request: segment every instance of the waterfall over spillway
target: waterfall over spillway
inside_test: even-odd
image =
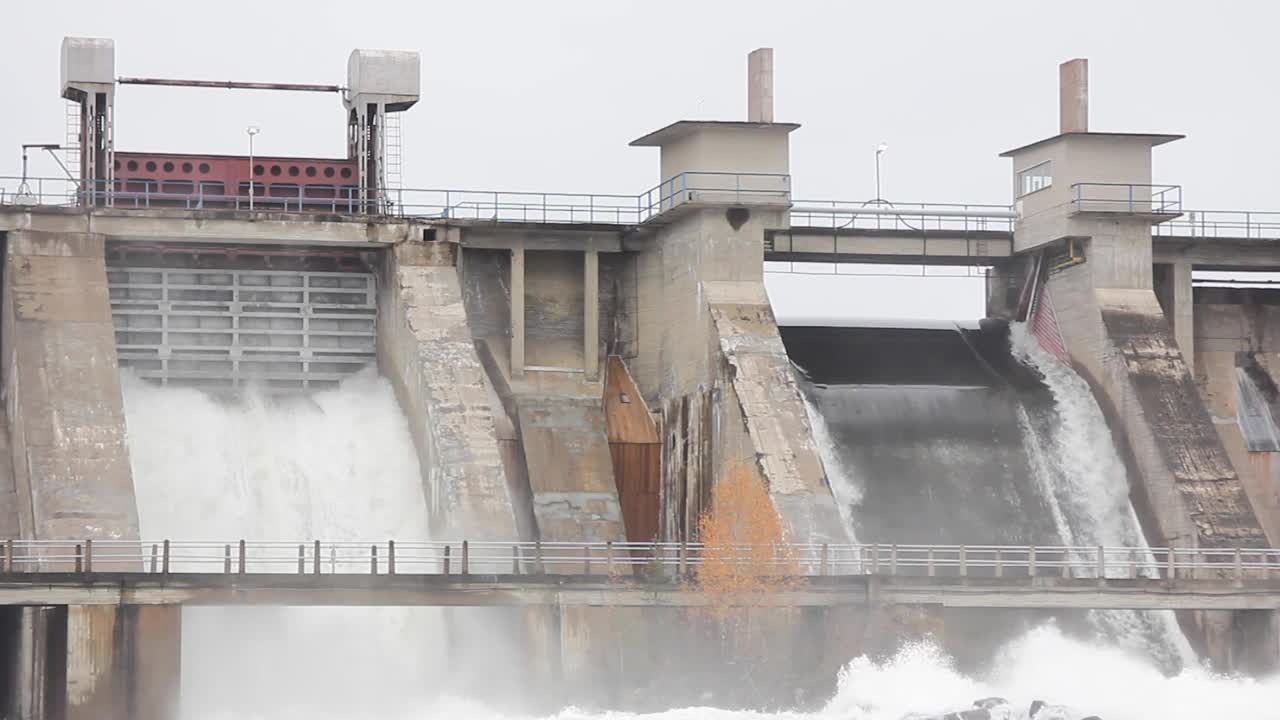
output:
[[[1086,381],[1043,349],[1022,323],[1011,327],[1011,343],[1014,356],[1039,373],[1055,399],[1039,419],[1030,419],[1026,434],[1029,453],[1034,459],[1035,477],[1048,499],[1064,545],[1078,546],[1134,547],[1144,560],[1153,561],[1129,496],[1129,479],[1103,415]],[[1091,618],[1099,628],[1128,647],[1159,658],[1167,666],[1194,662],[1195,656],[1172,611],[1092,611]],[[1122,569],[1107,574],[1122,577]]]
[[[1132,547],[1139,558],[1148,550],[1129,497],[1128,474],[1089,386],[1070,369],[1044,351],[1022,326],[1013,326],[1006,341],[999,330],[847,328],[822,330],[814,328],[783,329],[789,352],[809,379],[804,388],[816,439],[849,531],[864,542],[896,543],[987,544]],[[1076,632],[1091,632],[1173,670],[1196,660],[1172,612],[1094,611],[1074,622]],[[1035,619],[1006,622],[985,618],[998,632],[975,631],[975,641],[990,642],[993,634],[1006,638]]]
[[[178,538],[230,542],[243,538],[259,541],[427,540],[427,514],[419,467],[408,428],[389,383],[368,371],[347,378],[338,388],[300,397],[270,398],[251,390],[237,399],[220,400],[193,389],[163,388],[126,376],[123,389],[141,533],[144,539]],[[438,610],[383,608],[189,608],[183,610],[183,718],[360,717],[376,708],[392,712],[423,703],[444,644]]]

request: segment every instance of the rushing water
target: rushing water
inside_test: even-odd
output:
[[[1086,381],[1042,348],[1023,323],[1011,327],[1013,355],[1039,373],[1055,399],[1047,415],[1036,420],[1028,417],[1025,435],[1037,478],[1050,504],[1063,544],[1074,546],[1130,547],[1138,549],[1144,559],[1151,561],[1148,546],[1129,497],[1130,481],[1103,415]],[[1102,632],[1131,648],[1150,654],[1167,667],[1195,663],[1195,655],[1177,623],[1173,612],[1093,611],[1090,618]],[[1119,576],[1127,571],[1119,567],[1107,574]]]
[[[273,399],[252,391],[234,400],[216,399],[197,390],[156,387],[128,377],[124,379],[126,413],[141,533],[144,538],[280,541],[398,539],[428,539],[427,514],[418,464],[407,426],[388,381],[366,373],[351,377],[338,388],[301,398]],[[372,707],[402,710],[423,702],[443,654],[443,630],[438,611],[426,609],[369,608],[185,608],[183,615],[182,689],[184,717],[315,717],[317,713],[357,713]]]
[[[1136,558],[1150,554],[1128,496],[1129,480],[1106,423],[1088,385],[1069,368],[1043,350],[1021,325],[1013,326],[1008,348],[993,342],[988,329],[982,357],[977,357],[978,341],[944,329],[857,333],[862,352],[883,361],[824,369],[836,382],[806,386],[810,417],[831,483],[850,529],[864,541],[1132,547]],[[1172,612],[1094,611],[1073,627],[1152,658],[1167,671],[1197,662]],[[1021,627],[1040,621],[1035,615],[1009,613],[982,618],[982,623],[1005,625],[994,633],[978,628],[971,641],[1011,636]]]
[[[1016,636],[979,668],[963,673],[936,645],[909,645],[890,658],[851,658],[833,697],[817,712],[744,712],[692,706],[643,716],[567,708],[547,714],[495,711],[491,689],[509,682],[510,666],[546,662],[538,657],[517,657],[495,645],[489,660],[451,656],[443,643],[444,624],[438,611],[354,608],[262,609],[188,609],[183,612],[183,720],[415,720],[438,717],[465,720],[619,720],[638,716],[658,720],[730,719],[897,720],[914,713],[935,714],[967,708],[977,697],[1007,697],[1009,718],[1022,718],[1032,699],[1052,703],[1037,720],[1076,720],[1092,714],[1107,720],[1273,720],[1280,705],[1280,677],[1261,681],[1215,676],[1195,666],[1173,676],[1162,672],[1149,647],[1116,645],[1068,637],[1051,624]],[[146,538],[277,539],[427,538],[426,513],[418,466],[404,418],[386,381],[365,373],[348,379],[340,388],[302,398],[273,400],[252,392],[237,400],[218,400],[198,391],[158,388],[125,377],[126,409],[142,533]],[[1115,489],[1090,486],[1123,481],[1123,468],[1110,452],[1098,452],[1100,415],[1071,373],[1057,377],[1045,366],[1046,384],[1055,392],[1057,417],[1026,416],[1024,431],[1034,436],[1046,422],[1072,428],[1058,446],[1041,435],[1038,462],[1050,467],[1073,455],[1082,461],[1077,475],[1048,475],[1056,528],[1065,535],[1092,543],[1097,538],[1132,540],[1131,508]],[[840,462],[831,479],[852,523],[864,488],[855,470],[843,464],[823,415],[814,413],[815,429],[829,465]],[[465,692],[457,681],[458,666],[485,681]],[[1105,506],[1114,512],[1098,512],[1093,525],[1084,516]],[[1030,364],[1040,366],[1033,348],[1025,353]]]

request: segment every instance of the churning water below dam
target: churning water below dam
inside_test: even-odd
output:
[[[503,663],[535,665],[544,661],[494,646],[492,662],[452,658],[443,638],[446,621],[441,611],[418,609],[322,608],[297,609],[202,608],[183,611],[182,720],[414,720],[432,718],[467,720],[617,720],[642,717],[657,720],[732,719],[897,720],[911,713],[938,713],[967,707],[976,698],[998,695],[1010,699],[1011,717],[1021,718],[1032,699],[1069,704],[1038,719],[1076,720],[1093,713],[1107,720],[1186,720],[1212,718],[1271,720],[1280,701],[1280,679],[1261,681],[1217,677],[1195,666],[1170,676],[1144,650],[1070,636],[1051,623],[1013,634],[978,670],[961,672],[941,648],[927,643],[908,645],[889,658],[851,657],[833,697],[817,712],[752,712],[688,706],[648,715],[568,708],[549,713],[497,710],[483,683],[496,690],[509,681]],[[299,398],[269,398],[251,391],[236,400],[215,398],[195,390],[161,388],[127,377],[123,386],[142,533],[146,537],[297,539],[427,538],[430,531],[418,465],[406,423],[388,382],[369,373],[351,377],[338,388]],[[861,533],[877,532],[868,517],[877,494],[864,484],[864,467],[853,457],[832,478],[851,521]],[[827,409],[831,435],[844,441],[850,429]],[[1038,518],[1031,524],[1051,534],[1058,519]],[[486,678],[466,691],[456,680],[459,675]],[[1066,509],[1067,524],[1079,511]]]

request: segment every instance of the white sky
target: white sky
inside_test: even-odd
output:
[[[1186,133],[1189,139],[1156,149],[1154,182],[1184,185],[1184,206],[1196,209],[1280,209],[1275,174],[1280,146],[1274,139],[1279,5],[1261,2],[1034,2],[923,2],[606,1],[396,2],[373,0],[224,0],[215,4],[167,0],[0,0],[0,84],[7,102],[0,116],[0,175],[18,174],[22,142],[62,142],[64,104],[58,97],[58,47],[63,34],[114,37],[119,75],[329,83],[344,83],[346,55],[355,47],[420,50],[424,99],[405,115],[405,187],[636,193],[658,182],[657,150],[627,147],[628,141],[677,119],[745,119],[746,53],[759,46],[775,47],[775,116],[804,126],[792,135],[791,167],[796,198],[864,200],[874,196],[873,150],[885,141],[883,194],[893,202],[1010,202],[1010,167],[998,152],[1057,132],[1057,64],[1077,55],[1091,59],[1091,127],[1096,130]],[[255,148],[262,154],[337,156],[344,154],[344,119],[337,96],[128,87],[117,98],[116,146],[122,150],[244,153],[246,125],[261,125]],[[980,280],[770,277],[770,288],[780,315],[825,313],[969,318],[982,314]],[[53,176],[58,169],[42,157],[32,173]]]

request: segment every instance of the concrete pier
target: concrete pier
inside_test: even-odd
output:
[[[516,538],[515,517],[499,448],[491,400],[484,372],[471,339],[454,256],[456,246],[449,243],[404,243],[384,255],[384,280],[379,305],[379,359],[384,374],[391,378],[409,421],[422,470],[433,533],[475,533],[478,538],[500,540]]]
[[[103,235],[8,232],[3,289],[3,370],[11,435],[12,460],[18,492],[22,536],[34,539],[137,539],[137,519],[125,435],[124,413],[116,359],[116,346],[107,289]]]

